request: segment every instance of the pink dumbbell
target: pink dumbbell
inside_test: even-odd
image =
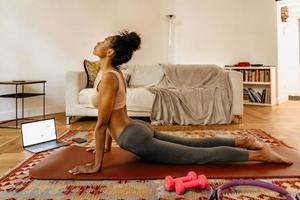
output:
[[[180,195],[184,193],[186,189],[195,187],[199,186],[202,189],[206,188],[208,186],[208,182],[207,178],[203,175],[199,175],[197,180],[187,181],[189,182],[176,181],[175,186],[175,188],[176,194]]]
[[[187,176],[183,177],[180,177],[175,179],[171,176],[167,176],[166,175],[165,180],[164,182],[166,191],[170,191],[174,190],[175,186],[175,182],[179,180],[181,180],[183,182],[194,180],[198,179],[197,178],[197,174],[193,171],[189,171],[191,172],[188,172]]]

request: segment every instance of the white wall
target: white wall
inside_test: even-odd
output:
[[[277,65],[276,46],[276,4],[274,0],[188,0],[188,4],[186,0],[175,0],[174,7],[174,12],[177,16],[175,22],[175,55],[174,60],[178,63],[215,63],[223,66],[227,64],[234,64],[240,61],[248,61],[252,63],[260,63],[268,65]]]
[[[299,57],[299,31],[298,19],[300,16],[300,2],[293,0],[289,0],[287,1],[279,2],[277,8],[278,16],[277,14],[278,42],[278,98],[280,102],[288,99],[288,95],[300,95],[300,80]],[[281,22],[280,10],[282,6],[289,6],[289,17],[286,22]]]
[[[89,59],[94,60],[98,58],[91,54],[96,41],[100,41],[109,35],[115,34],[124,29],[128,29],[140,33],[142,37],[142,49],[136,53],[130,63],[157,63],[166,59],[166,53],[167,22],[164,15],[172,10],[172,0],[156,0],[152,1],[144,0],[88,0],[14,0],[0,0],[0,80],[31,79],[43,79],[47,80],[46,89],[47,96],[46,101],[46,109],[47,113],[64,112],[64,81],[65,72],[73,70],[83,70],[82,64],[84,59]],[[14,118],[15,107],[13,99],[0,99],[0,120],[10,119]],[[25,100],[26,116],[31,115],[41,115],[42,100],[38,96],[30,99]],[[14,87],[0,86],[0,94],[14,91]],[[27,90],[40,90],[35,87]]]
[[[174,63],[213,63],[221,65],[233,64],[239,61],[276,65],[276,7],[273,0],[153,0],[62,0],[0,0],[0,80],[19,79],[47,79],[47,113],[64,112],[64,76],[66,71],[75,70],[83,70],[82,63],[84,59],[96,59],[91,53],[96,42],[125,28],[139,32],[142,36],[142,49],[135,54],[131,63],[149,64],[166,62],[167,56],[167,49],[168,23],[165,17],[166,14],[173,14],[177,16],[174,23]],[[14,118],[14,101],[0,99],[0,120]],[[41,100],[37,97],[27,100],[26,106],[28,115],[39,115],[41,110]],[[0,92],[12,91],[11,88],[0,86]]]

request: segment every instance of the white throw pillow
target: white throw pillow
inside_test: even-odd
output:
[[[136,65],[135,64],[134,69],[131,75],[130,86],[136,87],[154,85],[152,84],[157,84],[162,79],[164,74],[163,71],[162,67],[159,65]]]

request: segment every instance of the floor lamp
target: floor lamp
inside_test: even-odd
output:
[[[173,22],[176,16],[172,14],[168,14],[167,16],[166,14],[166,17],[168,21],[169,25],[168,38],[168,54],[167,63],[169,63],[169,64],[173,61],[172,56],[173,58],[173,48],[172,50],[173,46]]]

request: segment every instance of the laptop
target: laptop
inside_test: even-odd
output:
[[[57,136],[55,123],[55,119],[51,117],[51,119],[40,120],[31,122],[22,123],[21,126],[21,131],[23,148],[33,153],[36,153],[68,145],[68,143],[62,142],[57,140]]]

